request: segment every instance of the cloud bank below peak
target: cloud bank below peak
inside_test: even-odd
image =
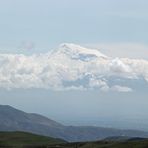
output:
[[[112,58],[107,56],[103,54],[98,50],[85,48],[78,45],[72,44],[61,44],[57,50],[43,54],[36,54],[28,56],[21,54],[0,54],[0,88],[8,89],[21,88],[27,89],[32,88],[39,88],[55,90],[86,90],[91,89],[89,90],[96,89],[102,91],[107,91],[130,92],[134,89],[122,84],[114,84],[110,83],[110,78],[114,77],[114,79],[129,80],[127,81],[136,80],[143,78],[146,83],[148,83],[148,61],[140,59],[118,58]]]

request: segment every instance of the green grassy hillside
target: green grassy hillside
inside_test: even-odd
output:
[[[63,140],[59,139],[52,138],[38,135],[33,134],[24,132],[0,132],[0,148],[41,148],[148,148],[148,139],[140,138],[133,138],[129,139],[124,137],[115,137],[108,138],[105,140],[94,142],[84,142],[68,143]],[[123,139],[124,138],[124,141]]]
[[[132,139],[134,140],[120,141],[106,141],[90,142],[86,142],[82,143],[84,142],[76,143],[70,143],[62,145],[58,145],[60,146],[57,148],[148,148],[148,139]],[[54,147],[50,147],[52,148],[56,148],[56,146]]]
[[[17,148],[33,146],[33,147],[37,147],[42,146],[42,147],[48,145],[63,143],[65,143],[65,141],[60,139],[52,138],[44,136],[42,136],[38,135],[25,132],[0,132],[0,148],[6,147],[6,148],[10,146],[11,147]]]

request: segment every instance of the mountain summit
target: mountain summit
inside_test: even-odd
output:
[[[69,43],[64,43],[59,46],[56,50],[51,51],[47,53],[40,54],[36,54],[28,56],[20,54],[0,54],[0,87],[5,89],[22,88],[44,88],[52,90],[93,90],[95,89],[107,92],[109,91],[126,92],[131,92],[135,90],[140,90],[137,87],[140,80],[142,82],[140,88],[145,87],[148,82],[148,61],[146,60],[135,59],[112,57],[108,57],[99,51],[99,50],[82,47],[81,46]],[[122,81],[117,81],[120,79]],[[131,83],[132,85],[128,84]]]
[[[77,59],[87,61],[98,58],[106,58],[104,59],[108,58],[108,57],[100,52],[96,49],[91,49],[83,47],[82,46],[70,43],[64,43],[60,45],[59,48],[59,52],[57,53],[62,53],[68,55],[66,56],[70,56],[73,59]]]

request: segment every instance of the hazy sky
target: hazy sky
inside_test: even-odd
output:
[[[143,53],[146,52],[147,54],[148,44],[148,39],[147,35],[148,29],[148,12],[147,8],[148,2],[147,0],[104,0],[60,0],[37,0],[39,1],[33,0],[6,0],[4,1],[0,1],[0,51],[7,52],[5,51],[12,52],[26,53],[35,52],[45,52],[51,49],[56,47],[60,44],[64,42],[70,42],[80,44],[95,45],[99,45],[98,48],[106,48],[110,51],[112,49],[108,49],[108,45],[112,44],[111,45],[114,50],[121,48],[124,54],[128,55],[125,53],[126,47],[131,50],[133,56],[137,57],[141,56],[147,58]],[[24,49],[31,49],[28,51],[24,51]],[[142,47],[142,53],[139,53]],[[125,48],[123,50],[123,43]],[[137,47],[135,50],[135,46]]]
[[[13,55],[15,53],[21,53],[27,55],[42,53],[46,53],[52,49],[56,49],[62,43],[73,43],[82,45],[86,47],[91,47],[96,48],[107,55],[113,57],[120,57],[141,59],[148,60],[148,8],[147,10],[148,0],[4,0],[0,0],[0,54],[5,53],[9,53]],[[57,92],[46,89],[14,89],[10,90],[0,89],[0,104],[9,104],[29,112],[37,112],[46,115],[64,123],[71,124],[91,124],[112,126],[125,127],[129,120],[131,122],[133,121],[136,127],[148,121],[147,115],[148,97],[148,84],[142,79],[131,84],[127,81],[123,83],[135,88],[134,92],[127,91],[126,93],[120,92],[102,92],[95,90],[90,91],[74,90]],[[147,65],[146,63],[143,72],[144,77],[148,79],[147,74]],[[5,57],[3,62],[1,62],[1,68],[11,56],[9,58]],[[140,118],[142,118],[141,123],[135,121]],[[9,72],[8,67],[4,67],[4,70]],[[4,78],[2,82],[6,82]],[[118,63],[125,68],[122,64]],[[11,58],[9,62],[11,64]],[[128,89],[125,86],[124,89]]]

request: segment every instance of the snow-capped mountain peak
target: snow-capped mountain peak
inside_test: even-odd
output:
[[[106,58],[104,59],[108,58],[108,57],[100,52],[96,49],[91,49],[83,47],[82,46],[70,43],[64,43],[60,45],[59,50],[60,53],[63,53],[69,56],[73,59],[77,59],[85,61],[87,61],[97,58]]]
[[[85,48],[78,45],[65,43],[61,45],[58,49],[47,53],[31,55],[29,56],[17,54],[0,54],[0,88],[12,89],[13,88],[43,88],[55,90],[87,90],[98,89],[104,91],[109,91],[130,92],[134,89],[135,90],[134,86],[138,86],[139,81],[141,81],[143,85],[147,85],[148,79],[148,61],[139,59],[120,58],[116,58],[108,57],[103,54],[97,50],[93,49]],[[132,84],[128,85],[130,81]],[[138,89],[143,87],[139,86]]]

